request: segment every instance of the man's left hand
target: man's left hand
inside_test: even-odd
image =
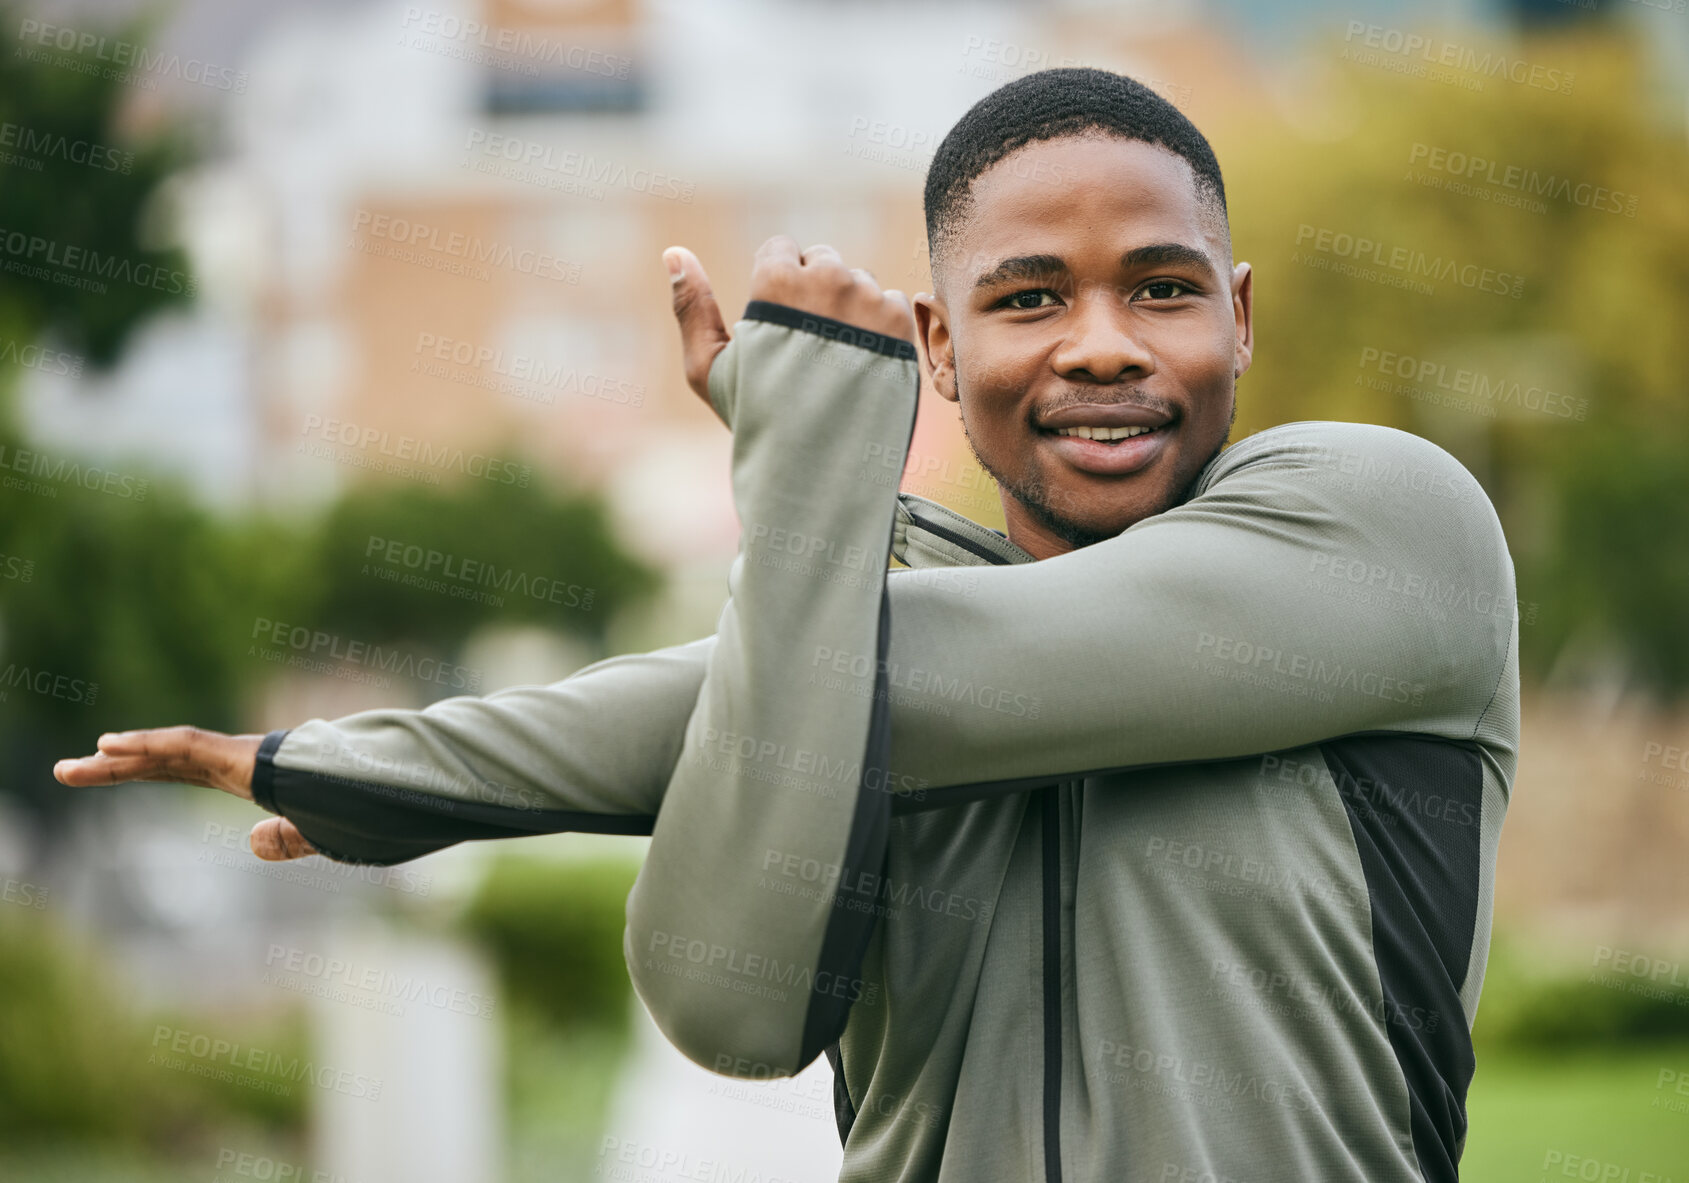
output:
[[[901,290],[880,288],[873,276],[864,268],[848,268],[836,250],[822,243],[800,251],[794,238],[778,234],[765,242],[755,254],[749,299],[777,303],[893,337],[914,341],[915,327],[910,302]],[[671,247],[662,253],[673,287],[673,305],[682,336],[683,363],[688,385],[709,406],[708,375],[715,358],[731,340],[708,279],[695,254],[683,247]]]

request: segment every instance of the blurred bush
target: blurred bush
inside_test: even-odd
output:
[[[637,874],[638,863],[618,858],[562,861],[503,855],[493,862],[462,917],[465,928],[493,956],[507,1005],[502,1010],[506,1045],[507,1135],[509,1183],[557,1183],[559,1179],[593,1178],[602,1165],[596,1158],[617,1079],[630,1051],[633,996],[622,953],[626,898]]]
[[[295,1082],[286,1092],[235,1087],[158,1064],[155,1034],[161,1025],[272,1051],[284,1062],[305,1061],[303,1026],[296,1016],[236,1032],[232,1024],[162,1014],[145,1016],[130,1011],[109,986],[109,971],[92,952],[75,948],[61,930],[28,913],[0,916],[0,1109],[0,1145],[11,1151],[30,1143],[74,1142],[122,1144],[163,1153],[209,1143],[214,1133],[232,1123],[261,1126],[272,1132],[299,1133],[306,1115],[304,1088]]]
[[[1499,936],[1493,938],[1479,1008],[1472,1030],[1477,1048],[1554,1052],[1621,1052],[1625,1049],[1689,1043],[1689,986],[1668,981],[1656,982],[1570,966],[1560,959]]]
[[[638,872],[638,864],[619,857],[562,861],[503,855],[494,861],[465,911],[465,927],[495,958],[505,998],[560,1028],[580,1027],[626,1032],[632,992],[622,953],[626,900]]]

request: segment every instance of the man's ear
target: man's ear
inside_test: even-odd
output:
[[[1236,327],[1236,339],[1234,369],[1234,379],[1241,376],[1251,366],[1253,350],[1252,287],[1252,268],[1246,261],[1235,266],[1232,279],[1232,297]]]
[[[941,298],[927,293],[917,293],[913,301],[917,340],[923,370],[934,389],[946,400],[956,402],[958,398],[955,379],[954,356],[947,320],[948,312]]]

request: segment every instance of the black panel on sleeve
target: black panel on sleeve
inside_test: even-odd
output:
[[[1476,1062],[1459,992],[1467,976],[1479,902],[1483,775],[1477,745],[1418,736],[1372,734],[1328,741],[1319,745],[1347,813],[1370,897],[1374,952],[1383,994],[1378,1011],[1408,1087],[1414,1148],[1425,1183],[1457,1183],[1459,1158],[1467,1127],[1465,1100]]]
[[[652,816],[601,814],[580,811],[519,808],[424,794],[413,789],[276,766],[274,757],[287,731],[272,731],[261,744],[253,777],[254,802],[292,821],[304,837],[324,855],[337,861],[373,865],[394,865],[466,840],[518,837],[531,834],[566,832],[650,835],[654,820]]]

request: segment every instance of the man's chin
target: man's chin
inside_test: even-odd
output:
[[[1096,494],[1087,495],[1078,491],[1067,492],[1066,486],[1060,485],[1039,490],[1040,495],[1024,496],[1016,491],[1015,498],[1046,531],[1076,549],[1115,537],[1137,522],[1170,506],[1155,500],[1148,504],[1138,500],[1126,505],[1103,505]],[[1077,510],[1067,509],[1067,505],[1076,505]]]

